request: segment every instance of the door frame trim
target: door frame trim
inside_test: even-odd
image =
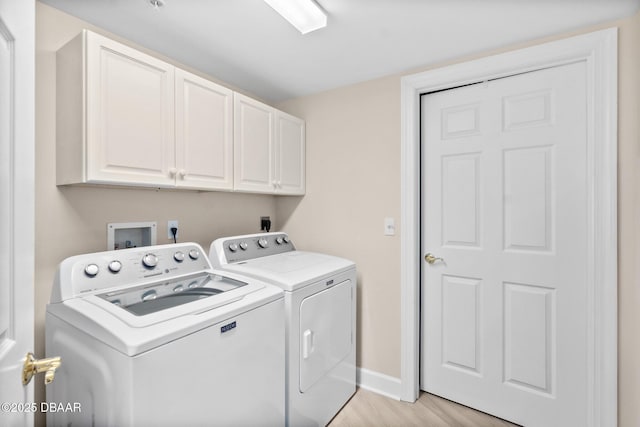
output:
[[[420,242],[420,96],[424,93],[585,60],[587,72],[588,127],[587,132],[588,225],[589,229],[587,255],[589,268],[588,273],[588,365],[593,368],[588,374],[589,426],[617,426],[617,55],[617,27],[435,69],[401,78],[401,217],[402,221],[401,238],[401,400],[412,402],[416,400],[419,392],[420,288],[421,249]]]

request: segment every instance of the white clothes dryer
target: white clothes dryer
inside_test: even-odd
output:
[[[59,265],[46,315],[46,354],[61,356],[62,363],[46,392],[47,402],[59,404],[80,404],[80,412],[47,412],[47,426],[174,426],[181,425],[232,426],[282,426],[285,422],[285,370],[284,303],[282,290],[253,278],[214,270],[199,245],[192,243],[185,243],[88,254],[67,258]]]
[[[286,423],[290,427],[324,426],[330,421],[355,392],[356,292],[356,269],[354,263],[345,259],[324,254],[296,250],[286,233],[262,233],[217,239],[210,246],[210,260],[215,267],[226,271],[257,278],[280,287],[285,291],[287,363]]]

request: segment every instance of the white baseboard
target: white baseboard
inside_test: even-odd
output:
[[[363,368],[358,367],[356,370],[356,382],[359,387],[396,400],[400,400],[401,392],[401,381],[400,379]]]

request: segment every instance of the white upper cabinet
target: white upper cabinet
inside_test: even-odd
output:
[[[287,195],[303,195],[305,191],[305,130],[303,121],[246,96],[234,93],[234,189],[238,191],[256,192]]]
[[[255,192],[261,193],[302,195],[305,191],[304,124],[301,120],[146,54],[97,34],[85,30],[57,52],[57,184],[99,184]]]
[[[244,191],[270,193],[275,192],[274,177],[274,163],[273,159],[274,141],[274,108],[243,95],[234,93],[234,189]]]
[[[59,51],[57,58],[57,184],[97,183],[167,187],[175,184],[169,170],[175,165],[174,130],[174,67],[155,58],[91,32],[85,31]]]
[[[175,72],[176,84],[176,169],[171,171],[176,173],[176,186],[187,188],[222,190],[233,190],[233,149],[232,116],[233,94],[231,90],[177,68]]]
[[[275,130],[275,136],[276,146],[275,155],[276,185],[278,194],[301,195],[305,194],[305,123],[303,120],[280,111],[276,111],[275,118],[276,123]]]

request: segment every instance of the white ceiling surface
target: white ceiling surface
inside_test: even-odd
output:
[[[45,3],[238,87],[272,103],[405,71],[474,53],[505,46],[631,15],[640,7],[640,0],[316,0],[329,16],[326,28],[302,35],[262,0],[165,0],[165,6],[156,10],[145,0],[40,0]]]

